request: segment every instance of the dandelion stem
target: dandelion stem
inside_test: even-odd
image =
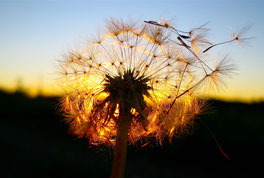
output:
[[[112,168],[111,178],[122,178],[124,177],[126,161],[127,153],[128,133],[131,119],[130,117],[130,113],[122,112],[122,108],[120,111],[120,112],[118,124],[117,134],[115,146],[114,148]]]

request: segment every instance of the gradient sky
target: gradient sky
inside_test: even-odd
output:
[[[209,22],[208,26],[211,30],[209,38],[212,42],[220,42],[226,40],[231,39],[231,33],[237,31],[246,24],[252,24],[253,26],[246,36],[255,38],[251,40],[249,45],[244,45],[241,47],[235,44],[229,44],[219,47],[216,51],[216,58],[224,54],[229,53],[238,69],[233,77],[227,81],[227,86],[225,90],[220,92],[215,96],[233,100],[237,99],[254,100],[264,97],[264,63],[263,56],[264,26],[263,20],[264,14],[263,8],[264,4],[264,0],[180,0],[170,0],[158,1],[152,0],[146,1],[142,0],[130,1],[120,0],[108,1],[48,0],[50,1],[38,0],[0,0],[0,87],[10,89],[15,88],[18,80],[22,81],[24,87],[34,94],[41,85],[46,93],[53,93],[57,91],[56,80],[58,69],[58,64],[57,60],[61,59],[61,55],[71,49],[77,47],[86,40],[89,36],[94,35],[97,29],[104,24],[105,19],[111,17],[119,17],[146,20],[160,20],[161,16],[167,19],[173,19],[173,23],[180,29],[184,29],[188,30],[193,27]]]

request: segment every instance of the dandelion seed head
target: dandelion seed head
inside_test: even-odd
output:
[[[125,113],[129,115],[130,121],[128,140],[131,143],[137,143],[148,138],[156,138],[161,145],[166,136],[171,140],[174,135],[179,135],[187,132],[188,128],[193,122],[191,122],[202,110],[204,103],[194,97],[192,92],[201,81],[210,78],[214,82],[218,82],[218,73],[224,72],[227,67],[223,64],[219,64],[214,70],[207,74],[204,68],[209,66],[204,64],[196,58],[188,55],[182,50],[183,46],[176,44],[170,40],[171,31],[165,30],[172,27],[165,23],[158,24],[153,21],[142,24],[132,21],[126,22],[121,19],[112,19],[106,20],[105,30],[99,34],[97,38],[89,41],[87,45],[64,56],[64,61],[60,63],[62,74],[62,87],[65,92],[64,96],[61,100],[61,109],[64,114],[66,120],[70,125],[70,131],[79,137],[86,137],[92,145],[96,145],[105,144],[111,146],[115,144],[119,119],[120,114]],[[192,43],[206,43],[207,41],[201,36],[196,36],[196,39]],[[193,35],[199,29],[191,31]]]

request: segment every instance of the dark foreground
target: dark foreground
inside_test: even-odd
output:
[[[135,146],[130,146],[128,152],[126,175],[129,178],[152,178],[219,177],[258,177],[256,173],[262,173],[263,166],[264,136],[264,103],[254,104],[230,103],[226,103],[218,101],[212,101],[211,109],[212,113],[200,116],[200,117],[212,131],[225,152],[231,159],[230,161],[222,155],[207,128],[197,121],[191,137],[187,135],[173,140],[171,144],[166,143],[162,146],[156,146],[154,141],[151,147],[149,146],[142,148]],[[67,125],[62,121],[62,117],[58,115],[56,109],[58,101],[56,98],[45,98],[39,97],[31,100],[20,93],[10,95],[0,91],[0,138],[1,168],[0,177],[37,177],[90,178],[109,177],[111,169],[111,161],[112,157],[110,149],[97,147],[90,147],[86,139],[78,139],[72,136],[67,133]]]

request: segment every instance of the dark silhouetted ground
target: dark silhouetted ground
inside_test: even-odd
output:
[[[130,146],[128,152],[126,175],[129,178],[157,178],[228,177],[256,177],[257,173],[262,173],[264,145],[264,103],[254,104],[232,103],[228,103],[217,101],[209,101],[212,103],[211,108],[212,113],[200,116],[202,120],[212,131],[221,145],[226,154],[231,158],[231,161],[227,160],[221,153],[209,132],[198,120],[196,123],[192,136],[187,135],[177,139],[173,139],[172,144],[164,143],[163,147],[154,145],[142,148],[134,146]],[[32,177],[37,177],[90,178],[109,177],[111,169],[111,152],[109,149],[92,147],[88,145],[88,141],[84,139],[79,139],[67,133],[68,126],[64,123],[62,118],[57,112],[58,98],[45,98],[39,97],[32,99],[28,98],[21,93],[9,94],[0,91],[0,135],[1,171],[0,177],[23,177],[27,178]]]

